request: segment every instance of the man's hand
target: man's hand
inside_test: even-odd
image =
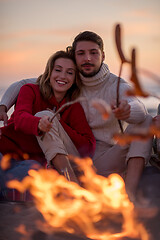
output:
[[[0,121],[3,121],[4,122],[4,126],[8,126],[7,125],[8,120],[7,109],[5,105],[0,105]]]
[[[126,100],[122,100],[119,102],[119,106],[117,107],[115,103],[112,103],[111,106],[112,111],[116,118],[120,120],[125,120],[129,118],[130,114],[130,106]]]
[[[38,127],[39,130],[43,132],[47,132],[51,129],[52,125],[53,124],[49,121],[49,117],[47,116],[42,116],[42,117],[39,122]]]

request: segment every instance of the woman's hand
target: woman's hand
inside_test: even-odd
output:
[[[7,109],[5,105],[0,105],[0,121],[3,121],[4,122],[4,126],[8,126],[7,125],[8,120]]]
[[[38,127],[39,130],[43,132],[49,132],[52,126],[52,124],[49,120],[49,117],[47,116],[42,116],[42,117],[39,122]]]

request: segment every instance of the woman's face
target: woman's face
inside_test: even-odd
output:
[[[76,68],[75,64],[74,63],[71,59],[62,58],[58,58],[55,62],[53,69],[51,73],[50,82],[51,85],[55,96],[57,100],[57,101],[61,101],[65,95],[68,89],[71,87],[75,80]]]

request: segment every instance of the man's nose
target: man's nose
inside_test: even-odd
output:
[[[88,63],[91,59],[91,57],[89,53],[86,53],[85,56],[85,61],[88,61]]]

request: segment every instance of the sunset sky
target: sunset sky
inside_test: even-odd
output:
[[[109,66],[110,70],[116,74],[118,73],[120,61],[115,47],[114,34],[114,28],[117,23],[121,23],[123,34],[123,48],[126,55],[130,58],[130,52],[133,47],[137,48],[138,62],[138,66],[147,69],[160,76],[160,1],[158,0],[78,0],[0,0],[0,13],[1,19],[0,24],[1,28],[0,39],[0,87],[6,87],[13,82],[24,78],[37,77],[43,72],[45,65],[50,55],[56,51],[62,49],[71,44],[75,36],[81,31],[88,30],[96,32],[103,38],[105,46],[105,61]]]

